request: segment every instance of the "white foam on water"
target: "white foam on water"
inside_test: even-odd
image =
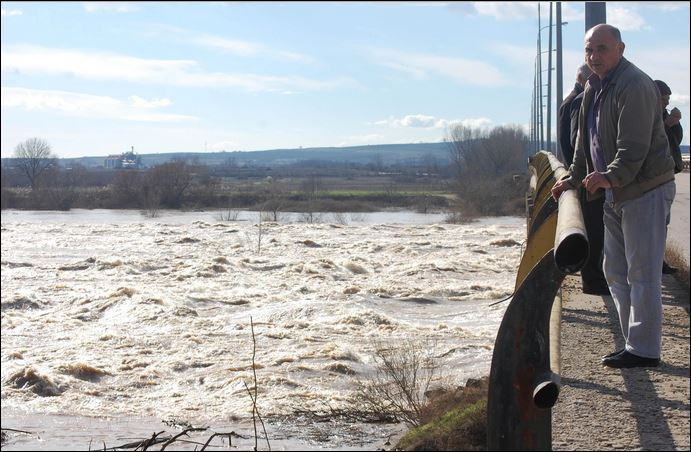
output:
[[[456,385],[488,374],[494,340],[505,306],[488,304],[512,293],[525,230],[524,219],[509,217],[462,225],[418,224],[335,224],[261,223],[261,247],[258,225],[250,221],[223,222],[204,216],[194,221],[176,216],[173,221],[143,219],[129,213],[106,221],[100,211],[96,216],[55,213],[35,216],[2,213],[2,408],[39,413],[101,414],[191,419],[251,419],[252,407],[246,388],[254,385],[252,368],[253,341],[250,317],[254,324],[255,358],[261,415],[289,419],[290,413],[323,410],[326,402],[335,409],[346,405],[358,381],[374,373],[374,349],[384,343],[402,347],[412,338],[427,347],[438,360],[445,380]]]

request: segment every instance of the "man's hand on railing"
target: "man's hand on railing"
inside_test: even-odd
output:
[[[562,193],[567,190],[572,189],[571,185],[564,180],[561,180],[556,182],[553,186],[551,191],[552,195],[552,197],[556,200],[554,201],[558,201]]]
[[[597,171],[593,171],[584,178],[582,182],[586,189],[590,194],[594,193],[601,188],[605,189],[607,188],[611,188],[611,184],[609,180],[605,175]]]

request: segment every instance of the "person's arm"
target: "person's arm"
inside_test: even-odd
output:
[[[586,173],[586,158],[584,154],[584,142],[580,132],[585,129],[585,113],[580,105],[583,102],[579,102],[579,105],[571,111],[576,115],[572,119],[576,122],[572,126],[572,131],[577,135],[574,139],[574,155],[573,161],[568,170],[568,174],[554,184],[551,192],[554,199],[558,200],[562,193],[567,190],[579,188]]]
[[[671,146],[673,145],[679,147],[683,138],[683,130],[680,123],[679,125],[678,123],[666,129],[667,136]]]
[[[668,140],[671,154],[674,160],[675,164],[675,173],[680,173],[683,169],[683,160],[681,155],[680,146],[681,141],[683,137],[683,130],[681,125],[677,123],[673,126],[667,129],[666,130]]]
[[[578,120],[580,111],[580,107],[582,103],[582,96],[581,96],[574,99],[570,106],[570,132],[571,130],[570,137],[571,146],[575,151],[578,131]]]
[[[571,143],[570,116],[570,104],[567,98],[560,106],[559,113],[560,128],[559,133],[560,152],[558,156],[559,160],[566,166],[569,166],[573,157],[573,147]]]

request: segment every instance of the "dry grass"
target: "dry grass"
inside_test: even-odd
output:
[[[668,264],[669,265],[677,269],[673,276],[677,280],[685,286],[688,290],[690,287],[689,268],[689,264],[684,257],[679,248],[674,245],[668,245],[665,252],[665,259]]]
[[[486,450],[486,408],[488,385],[488,377],[481,380],[469,380],[465,387],[454,390],[439,390],[428,394],[428,403],[424,406],[421,415],[422,425],[409,431],[397,444],[396,450]]]

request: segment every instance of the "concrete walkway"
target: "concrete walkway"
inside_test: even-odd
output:
[[[656,368],[614,369],[601,366],[600,357],[624,346],[617,315],[612,298],[586,295],[581,292],[580,276],[568,276],[562,286],[563,307],[562,311],[561,350],[562,364],[561,369],[562,387],[558,402],[553,409],[553,450],[689,450],[691,446],[689,436],[690,426],[690,368],[689,291],[669,275],[663,275],[663,319],[662,364]],[[677,177],[677,194],[672,212],[672,219],[668,234],[668,244],[675,243],[689,260],[689,173],[679,173]]]
[[[668,245],[675,245],[685,258],[687,263],[691,263],[690,254],[691,245],[689,245],[690,229],[690,187],[691,173],[687,172],[677,173],[675,181],[677,191],[672,208],[670,224],[668,230]]]

